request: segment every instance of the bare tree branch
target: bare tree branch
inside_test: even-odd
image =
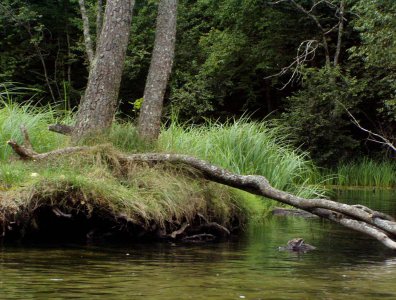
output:
[[[396,146],[387,138],[382,135],[379,134],[371,131],[361,126],[359,122],[347,108],[340,102],[338,102],[344,109],[348,114],[352,120],[352,123],[356,126],[361,130],[369,134],[367,140],[389,147],[391,149],[396,152]]]
[[[286,67],[282,68],[282,70],[276,74],[264,78],[266,79],[277,76],[281,76],[292,70],[292,73],[288,81],[282,86],[281,90],[300,77],[300,72],[305,63],[311,60],[315,57],[315,53],[319,46],[323,46],[325,57],[325,64],[327,67],[331,67],[330,51],[326,36],[338,29],[337,41],[335,54],[333,60],[333,65],[337,67],[341,50],[342,37],[345,18],[344,19],[345,7],[345,1],[341,0],[339,7],[332,1],[325,0],[315,1],[312,2],[312,6],[308,9],[303,6],[294,0],[278,0],[280,1],[270,2],[270,4],[275,5],[282,3],[288,3],[295,7],[299,11],[303,13],[313,20],[319,30],[321,37],[321,43],[314,39],[303,41],[299,46],[297,50],[297,55],[291,64]],[[322,24],[320,18],[315,13],[315,9],[320,5],[326,5],[332,9],[335,9],[335,14],[338,20],[337,23],[330,28],[325,28]]]
[[[305,14],[313,20],[321,32],[322,36],[322,45],[324,49],[325,53],[326,65],[329,66],[330,64],[330,54],[328,45],[326,37],[326,31],[320,22],[317,16],[311,12],[314,9],[307,10],[301,5],[295,1],[294,0],[290,0],[291,3],[299,10]]]
[[[281,91],[285,88],[291,83],[296,80],[298,80],[301,74],[301,70],[308,61],[312,61],[315,57],[316,51],[319,46],[318,40],[307,40],[300,43],[300,44],[297,50],[297,54],[294,60],[289,66],[282,68],[280,72],[276,73],[276,74],[265,77],[267,79],[274,77],[282,76],[292,70],[292,73],[288,80],[280,89]]]

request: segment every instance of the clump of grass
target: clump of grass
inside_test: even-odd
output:
[[[30,104],[24,105],[20,105],[16,103],[0,101],[0,160],[4,160],[8,159],[11,153],[11,148],[7,145],[7,141],[11,139],[15,140],[20,143],[24,140],[23,139],[20,128],[21,125],[25,126],[29,134],[31,141],[37,152],[44,152],[63,146],[67,141],[67,137],[48,131],[48,125],[57,122],[56,115],[52,110],[47,107],[43,108],[36,107]]]
[[[329,182],[330,184],[340,186],[369,187],[387,188],[396,186],[396,163],[389,161],[377,161],[367,158],[365,158],[359,162],[353,162],[339,165],[336,170],[330,170],[335,174]]]
[[[158,147],[163,151],[169,151],[194,155],[239,174],[255,174],[265,176],[274,187],[290,192],[303,197],[310,197],[322,195],[324,190],[312,180],[318,177],[319,172],[308,158],[306,154],[292,149],[285,136],[279,128],[271,127],[267,122],[251,122],[245,118],[224,124],[209,122],[202,126],[195,126],[185,127],[173,122],[168,128],[163,130],[160,137]]]
[[[132,121],[117,120],[107,132],[101,133],[98,135],[91,135],[87,137],[80,141],[81,144],[93,146],[94,145],[103,144],[107,144],[109,143],[121,151],[126,152],[144,152],[157,151],[155,142],[151,143],[141,140],[138,136],[137,128]]]

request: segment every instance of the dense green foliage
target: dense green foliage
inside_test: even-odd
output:
[[[395,27],[396,2],[391,0],[380,1],[346,0],[344,26],[338,66],[325,66],[325,54],[321,43],[321,33],[313,20],[286,0],[282,2],[250,0],[245,1],[233,0],[210,1],[204,0],[179,0],[176,54],[173,71],[166,98],[166,115],[177,112],[180,119],[201,123],[206,118],[226,120],[231,116],[239,116],[247,112],[259,120],[268,114],[279,119],[294,144],[307,152],[320,165],[334,165],[358,155],[376,155],[385,149],[377,144],[366,142],[367,135],[351,123],[345,107],[368,129],[381,134],[393,141],[396,135],[395,74],[396,48]],[[0,82],[18,82],[25,87],[41,89],[32,101],[36,105],[51,104],[73,109],[78,105],[88,74],[78,1],[44,1],[4,0],[0,5]],[[122,113],[135,118],[141,101],[153,47],[157,0],[137,0],[131,30],[131,35],[120,94],[120,108]],[[300,43],[307,40],[319,40],[317,52],[299,69],[301,76],[282,89],[291,76],[293,69],[280,76],[269,77],[292,63]],[[312,12],[327,30],[338,23],[337,10],[340,0],[335,0],[332,5],[318,4]],[[92,39],[96,40],[96,21],[97,1],[87,0],[86,5],[91,24]],[[337,33],[336,29],[326,36],[331,58],[336,51]],[[299,0],[299,4],[309,11],[311,1]],[[30,96],[20,95],[19,101],[26,101]]]
[[[314,69],[313,68],[304,70],[304,76],[302,80],[302,88],[292,96],[288,98],[286,109],[282,120],[284,125],[290,128],[291,136],[294,140],[296,144],[302,144],[303,148],[309,150],[310,154],[322,165],[328,165],[334,162],[344,160],[357,154],[358,142],[355,137],[350,135],[352,125],[348,121],[348,116],[346,110],[355,107],[360,102],[361,96],[361,87],[356,79],[342,73],[339,68],[328,68]]]
[[[373,121],[378,123],[379,128],[385,124],[395,125],[396,117],[396,41],[395,33],[396,21],[396,1],[386,0],[381,2],[375,1],[360,1],[357,5],[353,7],[355,13],[359,14],[360,18],[356,19],[353,24],[355,29],[360,33],[361,44],[349,48],[350,58],[354,63],[353,67],[360,63],[359,68],[355,72],[361,83],[365,85],[365,90],[364,99],[366,104],[376,109],[376,117]],[[390,136],[395,136],[395,126],[391,126],[382,130]]]

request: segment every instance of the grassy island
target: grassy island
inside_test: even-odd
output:
[[[179,239],[195,236],[199,239],[217,238],[244,227],[248,220],[260,218],[267,212],[271,202],[263,202],[256,196],[203,179],[200,174],[182,165],[135,163],[121,166],[113,157],[118,153],[161,152],[190,154],[240,174],[253,174],[264,175],[276,187],[304,197],[311,197],[323,192],[319,185],[313,185],[311,178],[315,178],[317,171],[305,155],[291,149],[285,140],[278,137],[277,128],[271,128],[265,123],[255,123],[244,120],[224,124],[210,123],[201,126],[187,127],[174,122],[163,130],[157,143],[149,144],[138,141],[134,124],[127,122],[116,122],[108,134],[84,140],[84,144],[92,146],[92,151],[49,159],[44,161],[21,161],[6,143],[10,139],[22,143],[23,137],[19,127],[25,125],[34,149],[39,153],[67,146],[69,142],[67,137],[48,131],[48,125],[59,121],[61,115],[63,123],[72,119],[47,108],[39,109],[28,105],[22,106],[4,103],[0,111],[1,140],[0,191],[1,226],[4,238],[57,238],[100,239],[104,238]],[[210,234],[202,237],[203,227]]]

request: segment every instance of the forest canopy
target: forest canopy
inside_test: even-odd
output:
[[[366,142],[367,134],[352,123],[351,114],[356,118],[361,126],[379,134],[394,142],[396,137],[396,43],[394,31],[396,20],[396,3],[391,0],[344,0],[322,1],[300,0],[269,1],[259,0],[224,0],[218,1],[196,0],[180,0],[178,7],[176,49],[172,73],[165,96],[164,119],[176,114],[180,120],[200,123],[206,118],[224,120],[246,114],[257,120],[272,118],[284,128],[292,141],[322,165],[333,165],[342,161],[364,155],[385,157],[394,155],[379,144]],[[86,49],[79,0],[41,1],[3,0],[0,5],[0,80],[2,90],[19,87],[34,89],[35,97],[21,92],[18,102],[31,101],[38,105],[57,105],[65,109],[75,110],[86,87],[90,64]],[[139,112],[153,48],[158,1],[148,0],[137,0],[134,9],[127,53],[119,97],[119,108],[122,115],[135,118]],[[105,3],[101,1],[85,0],[85,6],[89,21],[89,33],[95,48],[100,26],[97,22],[98,12]]]

